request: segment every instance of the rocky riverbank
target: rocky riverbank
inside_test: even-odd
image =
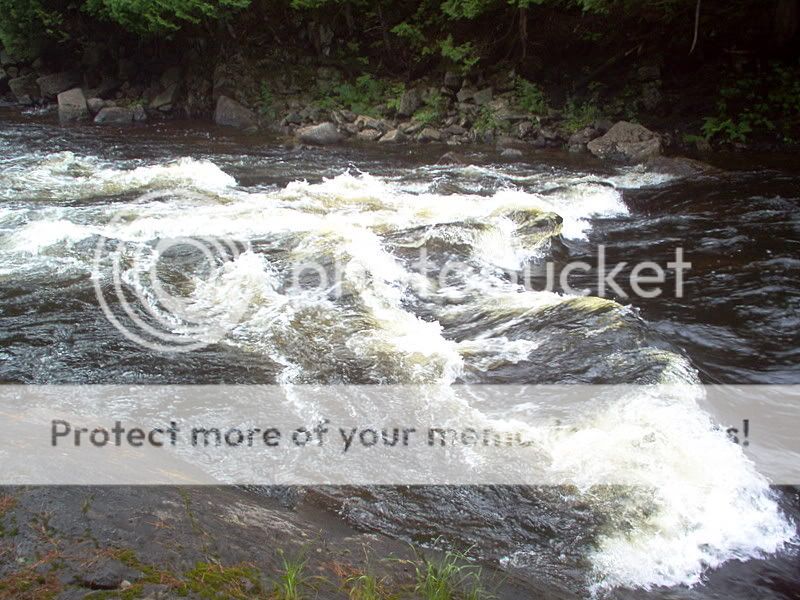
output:
[[[524,149],[558,148],[577,153],[590,152],[601,159],[633,163],[645,162],[664,153],[685,150],[674,131],[656,133],[639,124],[607,119],[585,109],[584,114],[552,109],[512,71],[498,72],[491,76],[467,77],[448,70],[438,80],[431,78],[408,84],[361,80],[351,85],[343,72],[333,67],[304,68],[269,78],[267,65],[253,65],[242,59],[219,64],[207,73],[194,63],[166,66],[159,73],[139,73],[124,59],[114,68],[93,63],[90,55],[75,69],[53,72],[40,60],[23,63],[1,52],[0,92],[6,86],[6,100],[30,109],[57,110],[61,123],[87,122],[117,126],[175,118],[211,119],[218,125],[247,132],[266,131],[310,145],[328,145],[350,141],[381,144],[440,143],[455,147],[468,144],[487,144],[499,147],[510,161],[521,156]],[[638,69],[637,79],[643,102],[649,105],[660,102],[660,69],[651,65]],[[354,94],[358,100],[343,99],[342,94]],[[349,103],[362,112],[342,106]]]

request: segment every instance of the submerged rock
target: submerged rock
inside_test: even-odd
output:
[[[460,156],[453,152],[448,152],[443,155],[439,159],[436,164],[441,165],[462,165],[466,163]]]
[[[661,154],[661,140],[659,136],[641,125],[627,122],[619,121],[604,135],[588,143],[587,147],[592,154],[602,159],[612,160],[633,163],[641,163]]]
[[[94,118],[94,124],[127,124],[133,122],[133,113],[130,108],[116,107],[103,107]]]
[[[665,173],[679,177],[688,177],[702,175],[717,175],[722,173],[721,170],[701,161],[683,157],[671,157],[658,156],[647,161],[646,165],[649,170],[661,173]]]
[[[513,148],[505,148],[501,153],[501,157],[511,159],[517,159],[522,158],[523,154],[519,149]]]
[[[88,106],[83,91],[79,88],[75,88],[58,94],[58,108],[59,120],[63,123],[88,119],[89,113]]]
[[[255,114],[250,110],[234,100],[222,94],[218,99],[214,115],[214,122],[218,125],[238,128],[245,130],[253,130],[257,129],[257,120]]]
[[[332,122],[327,122],[299,129],[297,133],[298,139],[304,143],[318,145],[326,145],[335,144],[341,142],[344,137]]]

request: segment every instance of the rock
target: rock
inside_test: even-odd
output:
[[[7,67],[16,64],[16,59],[12,58],[3,48],[0,52],[0,67]]]
[[[53,99],[62,92],[82,85],[82,78],[81,74],[75,71],[65,71],[40,77],[36,81],[40,89],[41,96],[46,99]]]
[[[462,85],[463,79],[460,75],[456,73],[451,71],[447,71],[444,76],[444,87],[453,92],[458,91]]]
[[[599,158],[603,159],[634,163],[643,162],[661,154],[661,141],[659,136],[653,132],[638,124],[621,121],[613,126],[605,135],[589,142],[587,146],[590,152]]]
[[[506,158],[520,158],[524,155],[522,153],[519,149],[513,148],[505,148],[501,153],[501,157]]]
[[[133,107],[132,113],[133,121],[136,122],[143,122],[147,120],[147,115],[145,110],[142,105],[137,104],[137,105]]]
[[[27,76],[13,78],[8,81],[8,85],[12,93],[20,104],[30,105],[40,97],[39,88],[37,84],[35,75],[29,75]]]
[[[133,584],[129,581],[128,580],[124,580],[120,583],[119,588],[121,590],[126,590],[132,587]]]
[[[637,75],[640,81],[646,82],[660,79],[661,75],[660,67],[657,65],[646,65],[641,67],[637,71]]]
[[[649,111],[652,111],[658,107],[662,99],[662,95],[660,89],[660,84],[656,82],[645,83],[642,89],[641,101],[644,108]]]
[[[344,109],[344,110],[339,111],[340,114],[345,121],[351,123],[355,121],[357,117],[357,115],[351,111],[349,110]]]
[[[12,79],[16,78],[20,76],[20,72],[18,68],[15,66],[11,65],[11,66],[6,67],[6,71],[10,79]]]
[[[94,124],[127,124],[133,122],[133,114],[131,109],[120,107],[103,107],[98,113],[94,119]]]
[[[112,78],[102,80],[98,86],[87,93],[91,96],[104,99],[108,99],[115,95],[117,91],[119,91],[123,84],[119,80]]]
[[[383,135],[381,131],[374,129],[365,129],[357,133],[356,137],[360,140],[367,141],[375,141],[379,139]]]
[[[657,156],[648,160],[646,163],[648,170],[661,173],[665,173],[679,177],[690,177],[700,175],[705,175],[709,176],[721,174],[722,171],[704,162],[683,157],[676,157],[672,158],[661,156]]]
[[[257,120],[255,114],[249,109],[229,97],[222,95],[218,99],[214,116],[214,121],[217,125],[224,126],[233,127],[245,130],[253,130],[257,129]]]
[[[101,109],[102,109],[106,106],[106,102],[100,98],[95,97],[87,99],[87,106],[91,114],[95,114],[99,113]]]
[[[459,156],[453,152],[448,152],[443,155],[440,158],[437,162],[438,165],[461,165],[465,164],[464,160]]]
[[[414,89],[410,89],[405,91],[400,100],[397,112],[398,115],[402,117],[408,117],[414,114],[419,109],[422,104],[422,99],[418,90]]]
[[[462,135],[466,134],[466,129],[460,125],[454,124],[444,128],[444,132],[450,135]]]
[[[366,129],[372,129],[382,133],[388,130],[386,123],[378,119],[364,115],[360,115],[355,120],[355,124],[359,131]]]
[[[433,142],[437,142],[441,141],[442,136],[441,132],[437,129],[430,127],[426,127],[419,133],[417,137],[417,141],[423,143]]]
[[[303,123],[303,119],[299,113],[295,112],[291,112],[285,116],[281,121],[281,126],[300,125]]]
[[[297,133],[298,139],[304,143],[318,145],[326,145],[335,144],[341,142],[344,136],[340,133],[332,122],[325,122],[318,125],[314,125],[299,129]]]
[[[573,153],[577,153],[586,151],[586,145],[592,140],[598,137],[600,134],[594,127],[588,126],[583,129],[572,134],[567,141],[567,150]]]
[[[517,133],[517,137],[521,139],[525,139],[533,134],[535,130],[534,124],[530,121],[523,121],[518,124],[516,128]]]
[[[182,72],[180,67],[174,66],[167,69],[162,75],[159,80],[160,85],[165,90],[180,83],[182,78]]]
[[[467,87],[463,87],[457,92],[456,97],[458,102],[463,103],[467,102],[472,99],[475,93],[476,93],[474,89]]]
[[[490,86],[477,92],[473,96],[473,100],[476,105],[481,106],[489,104],[493,98],[493,90]]]
[[[63,123],[87,119],[89,118],[89,112],[86,100],[82,90],[79,88],[75,88],[58,94],[58,108],[59,120]]]
[[[180,89],[180,83],[176,83],[171,85],[155,97],[150,103],[150,108],[154,110],[159,110],[163,112],[167,112],[173,108],[173,106],[177,99]]]
[[[80,576],[80,580],[83,585],[93,590],[112,590],[120,588],[123,581],[135,581],[141,578],[142,574],[138,571],[117,560],[109,559],[104,559],[87,566]]]
[[[402,131],[407,134],[412,135],[420,131],[424,128],[424,124],[420,122],[412,122],[400,127]]]
[[[398,143],[406,140],[406,136],[403,132],[398,129],[393,129],[388,132],[381,137],[379,141],[381,143]]]

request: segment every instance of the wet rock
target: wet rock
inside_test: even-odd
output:
[[[298,139],[304,143],[316,145],[326,145],[335,144],[341,142],[344,136],[339,132],[334,123],[330,122],[325,122],[318,125],[314,125],[300,129],[297,133]]]
[[[397,113],[400,117],[408,117],[414,114],[419,109],[422,104],[422,99],[418,90],[414,89],[406,90],[400,100]]]
[[[79,88],[75,88],[58,94],[58,108],[59,120],[63,123],[87,119],[89,118],[89,111],[83,91]]]
[[[490,86],[477,92],[473,96],[473,100],[476,105],[481,106],[488,105],[492,101],[493,97],[493,90]]]
[[[602,159],[633,163],[644,162],[661,154],[661,138],[653,132],[638,124],[621,121],[613,126],[606,134],[588,143],[587,147],[591,153]]]
[[[8,81],[8,85],[11,91],[18,103],[26,105],[33,104],[40,96],[39,88],[36,79],[36,75],[28,75],[26,76],[13,78]]]
[[[97,114],[106,106],[106,102],[100,98],[94,97],[87,100],[87,106],[91,114]]]
[[[453,92],[457,91],[461,88],[463,79],[460,75],[456,73],[451,71],[447,71],[444,76],[444,87]]]
[[[130,108],[116,107],[103,107],[97,114],[94,119],[94,124],[130,124],[133,120],[133,113]]]
[[[448,152],[443,155],[440,158],[437,162],[438,165],[462,165],[466,163],[460,156],[453,152]]]
[[[382,137],[381,131],[374,129],[365,129],[357,133],[356,137],[360,140],[365,141],[375,141]]]
[[[437,142],[441,141],[442,137],[441,132],[437,129],[430,127],[426,127],[419,133],[417,137],[417,141],[422,143]]]
[[[519,149],[513,148],[505,148],[501,153],[501,157],[509,159],[517,159],[522,158],[523,154]]]
[[[178,97],[180,90],[180,83],[176,83],[171,85],[156,96],[150,103],[149,107],[154,110],[158,110],[162,112],[169,112],[173,107]]]
[[[717,175],[723,172],[718,169],[701,161],[696,160],[683,157],[671,157],[657,156],[647,161],[646,165],[649,170],[660,173],[665,173],[679,177],[689,177],[701,175]]]
[[[143,122],[147,120],[147,115],[145,110],[143,106],[138,104],[133,107],[132,112],[133,122]]]
[[[112,590],[120,588],[123,581],[135,581],[141,578],[142,574],[138,571],[130,567],[119,561],[111,559],[105,559],[88,566],[80,575],[80,580],[84,587],[94,590]]]
[[[214,115],[214,122],[218,125],[236,128],[246,130],[255,130],[257,127],[257,120],[255,114],[250,110],[234,100],[226,96],[222,95],[218,99]]]
[[[381,143],[398,143],[406,140],[406,136],[403,132],[398,129],[393,129],[388,132],[381,137],[379,141]]]
[[[78,87],[82,84],[82,77],[80,73],[76,71],[65,71],[58,73],[52,74],[39,77],[36,81],[39,87],[42,97],[46,99],[54,99],[59,93],[73,88]]]
[[[593,126],[588,126],[572,134],[567,141],[567,150],[572,153],[579,153],[587,150],[586,145],[595,138],[599,137],[600,133]]]

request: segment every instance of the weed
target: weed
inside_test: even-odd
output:
[[[279,551],[282,560],[283,570],[275,587],[275,591],[276,595],[279,600],[299,600],[302,598],[301,589],[305,584],[305,577],[304,573],[307,561],[306,558],[295,557],[289,558],[283,551]]]

